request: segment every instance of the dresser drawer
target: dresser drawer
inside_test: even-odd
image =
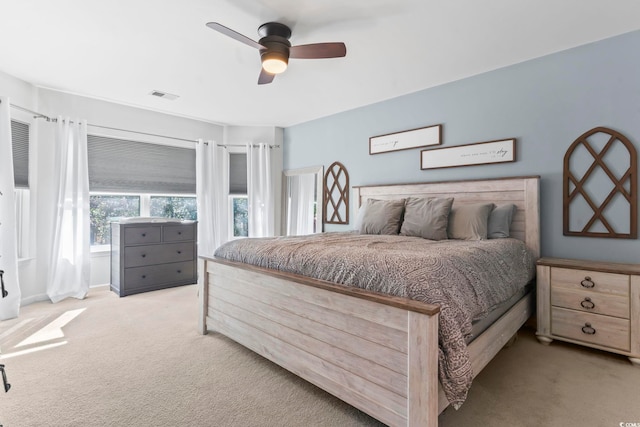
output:
[[[194,231],[193,225],[177,225],[173,226],[165,226],[164,229],[163,241],[167,242],[176,241],[180,241],[195,240]]]
[[[160,264],[191,260],[195,258],[193,241],[183,243],[172,243],[161,245],[147,245],[124,247],[124,268],[136,267],[140,266]]]
[[[130,268],[124,269],[124,281],[127,291],[132,291],[149,287],[176,282],[188,283],[189,281],[196,283],[194,267],[195,263],[192,261],[172,263],[167,264],[141,267]]]
[[[141,244],[154,243],[159,243],[161,240],[161,231],[160,227],[153,226],[155,227],[124,227],[124,244],[127,245]]]
[[[579,289],[571,289],[559,286],[551,288],[551,304],[554,306],[577,310],[589,313],[602,314],[615,317],[629,319],[629,298],[625,296],[602,293]]]
[[[555,335],[584,342],[627,351],[630,349],[630,324],[629,320],[616,318],[602,315],[587,313],[555,307],[552,307],[551,320],[551,333]]]
[[[587,290],[593,292],[624,296],[629,296],[629,276],[622,274],[606,273],[593,271],[561,268],[553,268],[551,271],[551,285],[552,289],[560,289]]]

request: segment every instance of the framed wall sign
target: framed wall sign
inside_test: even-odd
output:
[[[441,132],[442,124],[425,127],[389,134],[369,137],[369,155],[395,151],[441,144]]]
[[[515,162],[516,154],[515,138],[509,139],[492,141],[442,148],[421,151],[421,169],[429,169],[444,168],[487,164],[509,162]]]

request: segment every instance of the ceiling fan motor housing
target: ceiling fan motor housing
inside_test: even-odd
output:
[[[259,27],[258,32],[262,38],[259,40],[259,44],[265,47],[264,49],[260,49],[261,60],[264,61],[268,59],[279,59],[288,65],[290,43],[288,39],[291,37],[291,31],[289,27],[283,24],[274,22],[270,22],[264,24]]]
[[[284,39],[278,36],[268,36],[260,39],[259,43],[265,47],[260,49],[260,53],[262,61],[269,59],[279,59],[287,63],[289,58],[289,49],[291,45],[286,38]]]

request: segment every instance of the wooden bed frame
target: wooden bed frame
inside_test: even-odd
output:
[[[203,335],[212,330],[221,333],[390,426],[437,426],[439,415],[449,404],[438,384],[438,306],[334,284],[301,276],[219,259],[200,258],[199,290],[200,308],[198,328]],[[539,257],[539,177],[516,177],[496,179],[397,185],[383,185],[354,187],[353,199],[355,210],[368,198],[386,199],[408,197],[454,197],[454,205],[479,202],[514,203],[518,207],[511,229],[511,236],[520,239]],[[533,298],[530,292],[469,345],[474,376],[481,371],[533,313]]]

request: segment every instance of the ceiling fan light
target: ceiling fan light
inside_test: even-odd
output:
[[[288,58],[284,55],[279,52],[269,52],[262,55],[262,67],[267,73],[274,74],[279,74],[285,71],[287,67],[288,63]]]

